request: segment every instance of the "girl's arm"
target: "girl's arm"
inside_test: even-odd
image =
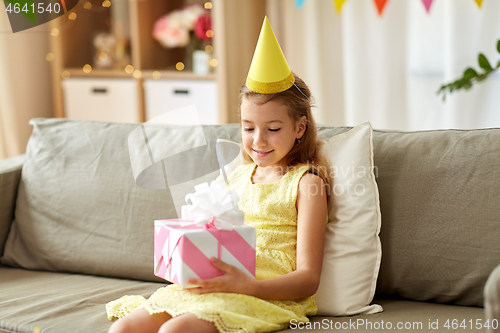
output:
[[[190,280],[189,282],[201,286],[189,290],[195,293],[222,292],[234,292],[258,297],[262,299],[291,300],[310,296],[315,293],[319,285],[323,257],[326,217],[327,219],[327,200],[326,191],[323,180],[319,177],[311,174],[306,174],[300,179],[296,206],[298,211],[297,234],[297,266],[295,271],[276,278],[264,280],[257,280],[250,277],[237,268],[221,261],[213,260],[214,265],[225,272],[223,276],[205,280],[197,279]]]

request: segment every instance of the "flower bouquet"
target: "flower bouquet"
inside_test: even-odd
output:
[[[211,17],[208,11],[200,4],[192,4],[181,9],[172,11],[168,14],[161,17],[155,22],[153,30],[153,36],[164,48],[172,48],[187,47],[186,54],[187,64],[188,66],[194,51],[199,50],[204,50],[206,46],[210,44],[213,34]]]

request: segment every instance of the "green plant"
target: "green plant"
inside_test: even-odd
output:
[[[484,54],[480,53],[478,56],[478,61],[479,67],[484,71],[481,73],[476,72],[476,70],[471,67],[469,67],[464,71],[463,76],[455,81],[441,86],[437,93],[438,95],[443,92],[443,102],[446,98],[446,92],[451,93],[454,91],[462,89],[468,90],[476,83],[484,80],[491,74],[500,68],[500,59],[497,64],[496,67],[492,67],[490,63]],[[496,48],[500,54],[500,40],[498,39]]]

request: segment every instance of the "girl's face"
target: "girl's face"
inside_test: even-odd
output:
[[[278,101],[270,101],[261,105],[255,103],[247,98],[243,98],[241,105],[242,137],[242,142],[246,152],[259,167],[277,166],[284,167],[281,163],[281,161],[293,147],[296,139],[301,138],[305,130],[305,116],[299,122],[296,127],[288,114],[288,107]]]

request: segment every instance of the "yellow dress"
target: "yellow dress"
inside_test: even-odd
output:
[[[173,284],[158,290],[147,300],[142,297],[125,296],[107,304],[108,318],[120,318],[137,308],[146,309],[150,314],[166,312],[174,317],[186,313],[191,313],[204,320],[214,323],[219,332],[269,332],[287,328],[291,320],[295,322],[309,322],[308,316],[315,315],[317,311],[314,296],[292,301],[264,300],[252,296],[230,293],[211,293],[199,295],[183,290],[180,286]],[[297,211],[295,207],[299,181],[308,168],[305,164],[291,169],[277,182],[270,184],[253,184],[251,180],[257,164],[251,163],[239,166],[230,176],[228,187],[235,190],[240,196],[239,208],[245,213],[245,224],[256,227],[256,279],[270,279],[296,270]]]

